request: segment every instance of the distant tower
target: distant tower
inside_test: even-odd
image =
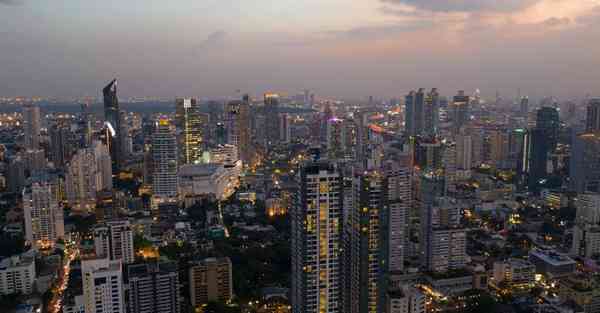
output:
[[[40,139],[40,126],[41,122],[40,118],[40,109],[37,105],[33,104],[28,104],[23,107],[24,137],[25,135],[24,141],[26,150],[27,149],[35,150],[39,149]]]
[[[587,107],[586,126],[586,132],[600,132],[600,98],[596,98],[598,99],[593,99],[589,100]]]
[[[524,96],[526,97],[522,97],[520,101],[520,113],[522,117],[527,117],[529,112],[529,101],[528,97]]]
[[[425,99],[424,105],[423,116],[424,121],[423,126],[423,133],[429,136],[433,136],[438,133],[439,116],[440,98],[438,93],[437,88],[433,88],[427,95]]]
[[[201,122],[199,108],[196,98],[180,98],[176,100],[176,111],[175,124],[177,129],[179,148],[179,159],[182,164],[193,164],[200,163],[202,158],[203,130],[204,125]]]
[[[153,191],[155,195],[163,197],[172,197],[177,195],[177,175],[178,165],[177,142],[171,123],[167,117],[163,116],[157,120],[155,127],[155,131],[153,135],[152,148],[154,169],[153,182]]]
[[[229,103],[227,108],[228,120],[228,143],[237,147],[239,156],[243,161],[244,163],[248,163],[251,157],[250,132],[251,134],[249,96],[244,94],[242,101],[233,101]]]
[[[455,134],[458,134],[460,128],[466,125],[470,119],[469,113],[470,109],[470,97],[466,95],[462,89],[453,99],[452,106],[452,116],[453,130]]]
[[[405,115],[406,113],[405,122],[405,133],[409,136],[416,136],[421,134],[423,130],[424,126],[424,105],[425,95],[422,88],[417,91],[418,92],[412,91],[405,97]]]
[[[264,110],[265,114],[266,134],[267,148],[278,143],[280,140],[280,130],[279,107],[280,106],[279,99],[279,95],[270,93],[264,95]]]
[[[119,103],[117,95],[117,82],[115,78],[106,86],[103,89],[104,110],[105,120],[108,128],[110,128],[110,133],[113,144],[110,145],[110,150],[114,168],[118,169],[121,164],[121,156],[120,152],[121,146],[120,129],[121,131],[120,122],[120,116]]]

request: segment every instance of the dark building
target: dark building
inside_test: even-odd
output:
[[[425,96],[424,91],[421,87],[417,92],[411,91],[405,98],[405,131],[406,135],[411,136],[415,136],[420,134],[423,130],[423,118],[424,102]]]
[[[600,192],[600,133],[585,133],[576,136],[571,150],[570,169],[570,190],[580,193],[587,192]]]
[[[127,284],[129,287],[129,293],[128,312],[133,313],[176,313],[180,312],[180,308],[178,287],[179,283],[177,267],[175,263],[167,262],[150,262],[146,263],[127,265]]]
[[[120,115],[119,104],[117,94],[117,82],[115,78],[108,85],[103,88],[104,112],[106,125],[112,138],[111,142],[114,143],[109,146],[113,163],[113,168],[117,169],[121,163],[121,159],[120,150],[122,146],[121,143],[119,131],[121,130],[120,123]]]
[[[600,99],[593,99],[588,102],[587,108],[586,129],[587,132],[600,132]]]
[[[555,149],[558,143],[560,129],[560,125],[559,114],[556,108],[550,107],[541,107],[537,112],[536,124],[536,128],[542,131],[548,142],[549,148],[551,153]]]

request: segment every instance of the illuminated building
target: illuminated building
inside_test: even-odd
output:
[[[536,273],[541,273],[549,277],[554,278],[572,274],[576,269],[576,262],[568,256],[549,249],[535,248],[529,251],[529,261],[536,266]]]
[[[402,286],[399,288],[388,291],[387,296],[387,303],[385,312],[390,313],[425,313],[426,311],[425,302],[426,304],[426,296],[422,292],[417,289],[413,287],[407,286]]]
[[[522,259],[510,258],[509,260],[494,262],[493,267],[493,282],[497,288],[502,288],[499,286],[506,286],[512,289],[530,290],[535,281],[536,267],[530,262]]]
[[[40,109],[37,105],[33,104],[26,104],[23,108],[23,115],[24,141],[24,145],[26,149],[30,149],[34,150],[39,149],[40,145],[40,130],[41,126],[40,113]]]
[[[296,313],[334,313],[343,312],[341,296],[342,292],[341,277],[341,248],[342,198],[342,178],[340,174],[332,163],[321,161],[307,163],[302,166],[297,177],[299,190],[295,200],[295,208],[291,210],[292,244],[292,282],[291,295],[292,311]]]
[[[65,180],[66,197],[70,205],[74,208],[80,210],[84,210],[94,208],[96,203],[96,193],[102,189],[102,176],[97,167],[97,163],[93,149],[80,149],[73,157],[67,167],[66,182]]]
[[[126,268],[127,273],[128,297],[128,312],[133,313],[144,313],[148,312],[165,313],[180,313],[179,288],[179,283],[177,267],[176,263],[170,262],[149,262],[145,263],[128,265]]]
[[[199,108],[196,98],[178,98],[176,101],[176,107],[175,124],[177,129],[179,148],[179,159],[182,164],[191,164],[200,163],[202,158],[203,130],[204,125],[201,122]]]
[[[423,133],[428,136],[433,136],[438,133],[439,113],[440,101],[439,97],[439,93],[437,92],[437,88],[433,88],[427,95],[425,98],[423,112]]]
[[[231,261],[227,256],[222,258],[208,258],[194,264],[189,270],[189,283],[191,303],[194,308],[204,305],[211,301],[220,301],[226,303],[232,299],[233,295],[232,266]]]
[[[266,215],[270,217],[279,216],[283,216],[287,214],[287,208],[285,205],[284,201],[280,198],[270,198],[265,201],[265,203]]]
[[[178,172],[179,195],[182,197],[193,197],[203,195],[213,195],[218,199],[226,199],[234,192],[239,185],[239,179],[242,169],[242,162],[238,161],[230,165],[225,165],[216,163],[200,164],[191,164],[182,166]]]
[[[407,254],[407,246],[409,238],[408,215],[413,202],[412,198],[411,171],[410,164],[404,164],[388,161],[384,165],[384,172],[386,176],[387,187],[388,217],[388,228],[387,267],[388,272],[404,272],[404,261]]]
[[[600,254],[600,194],[592,193],[584,193],[578,195],[576,205],[577,209],[576,216],[576,223],[573,232],[573,237],[572,254],[588,258]]]
[[[63,168],[70,159],[74,151],[72,143],[73,134],[70,129],[70,124],[68,120],[64,119],[58,119],[49,127],[48,131],[50,139],[50,152],[49,150],[50,159],[56,168]]]
[[[58,239],[64,238],[64,224],[63,209],[58,205],[57,196],[51,182],[41,180],[34,182],[28,187],[23,190],[23,208],[25,224],[25,239],[35,247],[44,247],[53,246]]]
[[[503,169],[508,168],[507,166],[509,158],[509,134],[502,130],[494,130],[490,132],[490,137],[489,141],[490,145],[490,155],[491,165],[497,168]]]
[[[178,166],[177,141],[170,122],[168,118],[163,116],[158,119],[155,125],[155,131],[152,138],[152,143],[153,165],[154,169],[153,174],[153,191],[154,195],[162,197],[173,197],[177,195],[177,174]]]

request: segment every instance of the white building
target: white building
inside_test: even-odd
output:
[[[217,164],[213,163],[207,164],[191,164],[185,165],[180,168],[178,173],[179,189],[179,195],[182,197],[189,197],[212,194],[219,199],[226,199],[232,194],[239,185],[239,178],[242,168],[242,163],[239,159],[233,166],[226,166],[222,164]]]
[[[64,224],[63,209],[59,206],[51,183],[43,181],[33,182],[31,186],[24,189],[22,196],[23,198],[23,205],[25,225],[25,239],[35,247],[42,247],[53,246],[56,241],[60,238],[64,238]]]
[[[98,258],[96,259],[85,259],[81,262],[83,281],[83,294],[85,310],[86,313],[125,313],[125,307],[121,261],[110,261],[106,258]]]
[[[493,278],[496,285],[505,282],[512,286],[517,287],[529,288],[533,286],[535,279],[536,268],[532,263],[526,260],[513,258],[503,261],[493,262]]]
[[[135,255],[133,237],[133,231],[129,221],[125,220],[119,221],[110,221],[103,225],[96,227],[94,231],[94,236],[95,252],[98,257],[107,257],[111,260],[120,260],[125,264],[133,263],[135,260]]]
[[[425,313],[425,302],[426,298],[424,294],[415,288],[408,286],[403,286],[397,290],[390,291],[387,295],[387,310],[384,312],[393,313]]]
[[[99,183],[97,183],[98,190],[112,190],[112,163],[110,153],[108,147],[99,141],[94,141],[92,147],[95,159],[96,165],[96,169],[98,177]]]
[[[577,204],[577,209],[576,224],[573,230],[573,237],[572,254],[589,258],[600,253],[600,226],[597,225],[600,223],[600,194],[588,193],[578,195]]]
[[[4,295],[20,293],[26,295],[33,293],[33,287],[36,276],[35,265],[35,261],[33,257],[28,258],[17,256],[3,259],[0,263],[0,294]]]
[[[388,234],[389,238],[388,257],[388,268],[390,272],[402,272],[404,269],[404,261],[407,254],[408,234],[408,216],[412,202],[411,175],[411,171],[410,167],[402,167],[388,161],[386,173],[388,186],[389,216],[389,227]]]
[[[239,160],[238,149],[236,146],[229,144],[220,145],[210,151],[210,163],[220,164],[224,165],[228,165],[235,164]]]
[[[23,107],[23,111],[22,113],[23,117],[24,129],[24,144],[26,149],[31,149],[35,150],[39,148],[40,138],[41,119],[40,114],[40,109],[38,105],[32,104],[28,104]]]

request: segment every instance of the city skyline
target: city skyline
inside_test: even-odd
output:
[[[320,1],[311,0],[298,3],[287,0],[275,3],[238,1],[180,1],[176,6],[153,1],[140,1],[89,3],[70,0],[59,3],[42,3],[24,0],[0,0],[0,17],[8,24],[2,32],[0,63],[6,68],[0,75],[0,94],[4,96],[77,96],[98,94],[97,86],[114,77],[118,77],[123,97],[142,95],[167,97],[174,95],[200,95],[210,97],[233,95],[235,91],[290,90],[312,89],[318,96],[363,97],[371,95],[383,97],[401,96],[413,86],[439,86],[447,96],[458,90],[486,90],[490,95],[497,90],[503,95],[512,97],[518,89],[533,97],[583,98],[587,94],[594,94],[594,82],[600,80],[600,74],[588,69],[600,65],[596,56],[600,48],[593,39],[599,36],[600,0],[514,0],[501,2],[477,0],[429,1],[400,0]]]

